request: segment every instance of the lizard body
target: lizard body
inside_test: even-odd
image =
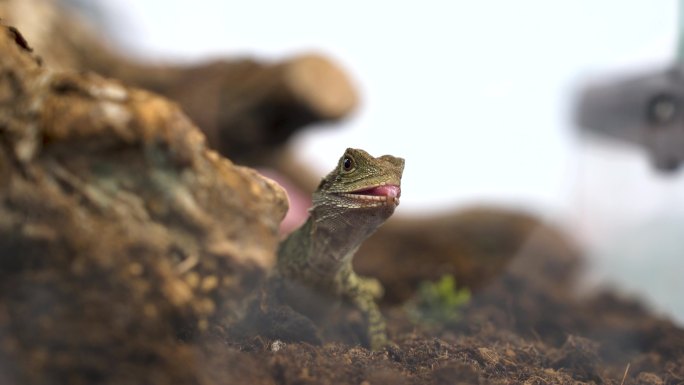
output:
[[[352,269],[352,259],[359,246],[381,225],[391,216],[399,203],[401,178],[404,166],[404,159],[386,155],[375,158],[363,150],[347,149],[335,169],[322,180],[312,199],[313,204],[307,221],[280,244],[275,272],[270,281],[278,283],[270,287],[279,301],[311,319],[316,319],[316,311],[326,311],[313,304],[315,297],[331,303],[330,299],[341,299],[361,311],[368,325],[368,338],[372,349],[378,349],[387,343],[384,321],[375,300],[382,295],[382,288],[376,280],[357,276]]]

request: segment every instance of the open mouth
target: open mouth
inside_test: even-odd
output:
[[[401,194],[401,188],[397,185],[383,185],[355,191],[354,192],[339,194],[342,196],[348,197],[363,201],[374,202],[382,204],[389,204],[398,205]]]

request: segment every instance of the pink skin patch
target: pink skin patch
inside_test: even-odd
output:
[[[308,208],[311,207],[311,195],[296,186],[285,176],[272,169],[263,168],[259,168],[258,171],[267,177],[279,183],[286,191],[288,195],[289,205],[289,209],[280,226],[280,233],[282,237],[289,234],[304,223],[308,216]]]
[[[392,198],[397,198],[401,196],[401,190],[399,186],[395,185],[385,185],[367,189],[354,192],[355,194],[364,195],[380,196],[384,196]]]

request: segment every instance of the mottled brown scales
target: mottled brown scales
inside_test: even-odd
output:
[[[341,300],[358,309],[363,315],[367,324],[368,341],[372,349],[378,349],[387,343],[384,321],[375,300],[382,295],[382,287],[376,280],[357,276],[352,269],[352,259],[359,246],[391,216],[399,203],[401,178],[404,166],[404,159],[386,155],[376,158],[362,150],[348,148],[340,159],[336,168],[323,179],[313,195],[313,204],[308,220],[280,244],[276,269],[270,280],[270,298],[313,320],[319,319],[319,314],[328,310],[326,305]]]

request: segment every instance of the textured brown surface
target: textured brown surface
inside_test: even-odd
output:
[[[142,67],[135,71],[129,71],[123,75],[97,63],[87,63],[88,67],[102,73],[115,76],[142,87],[153,90],[176,100],[188,114],[205,132],[211,146],[237,162],[253,165],[260,165],[270,162],[272,153],[283,145],[297,130],[314,123],[341,119],[350,113],[357,104],[356,92],[344,72],[329,59],[317,54],[300,55],[281,62],[271,63],[249,59],[241,60],[222,60],[190,67],[178,67],[161,69]]]
[[[104,379],[121,383],[133,378],[142,383],[189,383],[202,376],[194,366],[192,348],[183,341],[199,338],[218,320],[231,316],[236,304],[273,259],[279,223],[288,207],[282,188],[251,170],[236,166],[205,147],[203,136],[174,104],[153,95],[97,76],[53,72],[38,65],[18,31],[2,26],[0,32],[0,358],[3,374],[26,383],[91,383]]]

